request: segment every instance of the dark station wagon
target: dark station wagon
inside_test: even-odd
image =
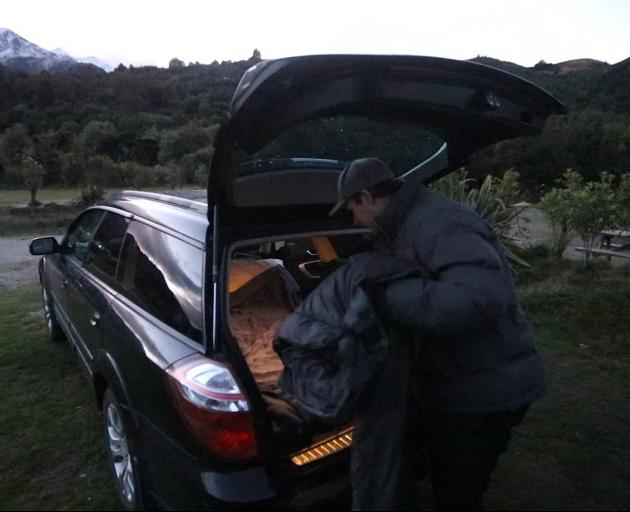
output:
[[[284,319],[330,270],[331,262],[370,248],[370,239],[345,217],[329,218],[326,214],[336,199],[336,179],[349,159],[374,155],[387,161],[399,176],[428,183],[465,164],[471,152],[508,138],[540,133],[547,116],[566,112],[558,101],[534,85],[509,74],[477,64],[425,57],[328,55],[263,61],[246,72],[235,91],[228,120],[218,132],[207,190],[175,195],[125,191],[80,214],[60,244],[50,236],[31,241],[31,254],[45,255],[38,264],[46,316],[52,339],[69,339],[87,373],[104,419],[106,445],[120,498],[125,508],[207,509],[225,506],[264,505],[297,508],[317,507],[347,491],[348,457],[352,439],[352,424],[330,425],[304,413],[276,384],[283,365],[273,350],[273,337]]]

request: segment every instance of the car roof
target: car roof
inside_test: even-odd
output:
[[[173,230],[205,245],[208,224],[207,213],[207,199],[206,190],[196,189],[188,190],[166,191],[159,193],[129,190],[117,193],[98,205],[122,210],[136,217],[156,224],[169,230]]]

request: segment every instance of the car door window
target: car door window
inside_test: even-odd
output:
[[[63,243],[63,251],[66,255],[76,259],[82,263],[88,259],[90,243],[95,232],[103,215],[104,210],[94,209],[86,212],[72,225]]]
[[[117,279],[124,295],[156,318],[198,343],[202,341],[202,282],[204,255],[202,250],[163,232],[138,222],[131,222],[122,248]]]
[[[86,268],[91,272],[107,281],[112,281],[115,277],[120,254],[128,224],[127,218],[112,212],[107,212],[101,222],[90,245],[90,253],[86,263]]]

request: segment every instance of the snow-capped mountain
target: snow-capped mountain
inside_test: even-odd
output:
[[[51,51],[53,53],[61,57],[64,57],[74,59],[74,57],[73,57],[64,50],[61,48],[57,48]]]
[[[78,59],[80,63],[92,64],[102,69],[107,72],[111,72],[114,68],[112,66],[96,57],[92,56],[82,58]]]
[[[64,50],[60,48],[55,49],[51,51],[58,55],[63,57],[67,57],[75,60],[78,62],[88,64],[92,64],[102,69],[107,72],[113,71],[113,67],[107,63],[96,57],[90,56],[82,58],[78,58],[74,57],[69,54]]]
[[[5,28],[0,28],[0,63],[11,68],[30,73],[34,73],[46,70],[49,71],[62,71],[71,67],[76,64],[75,60],[67,56],[62,56],[46,50],[32,43],[10,30]]]
[[[111,71],[112,67],[93,57],[88,57],[84,59],[76,59],[61,49],[49,51],[25,39],[9,29],[0,28],[0,64],[16,70],[31,73],[37,73],[44,71],[62,72],[67,71],[82,63],[95,65],[107,71]]]

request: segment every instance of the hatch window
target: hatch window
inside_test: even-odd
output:
[[[435,154],[445,142],[440,136],[424,127],[411,124],[400,121],[380,120],[362,116],[349,116],[348,115],[316,118],[297,125],[287,130],[243,162],[240,174],[248,174],[257,163],[280,161],[290,159],[301,159],[304,163],[315,160],[325,161],[330,168],[338,167],[351,160],[368,156],[377,157],[388,163],[396,175],[401,175]],[[278,167],[271,165],[257,165],[261,169]]]

